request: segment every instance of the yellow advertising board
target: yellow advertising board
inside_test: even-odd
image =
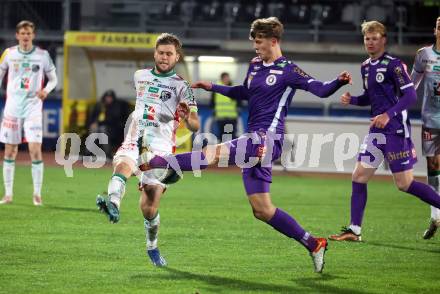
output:
[[[95,32],[76,32],[70,31],[65,33],[64,39],[65,45],[70,46],[92,47],[133,48],[154,48],[154,47],[158,34],[136,33]]]

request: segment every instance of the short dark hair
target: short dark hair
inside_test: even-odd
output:
[[[23,20],[19,22],[16,26],[16,32],[18,33],[20,29],[29,27],[30,28],[34,31],[35,31],[35,24],[32,22],[27,20]]]
[[[222,72],[220,76],[221,80],[222,79],[227,76],[229,76],[229,73],[225,72]]]
[[[157,37],[155,48],[157,49],[159,45],[174,45],[178,54],[181,54],[182,46],[182,44],[178,37],[176,35],[169,33],[163,33]]]
[[[253,40],[257,38],[275,38],[279,41],[281,38],[284,31],[283,25],[276,16],[267,18],[256,19],[251,25],[249,37],[250,40]]]

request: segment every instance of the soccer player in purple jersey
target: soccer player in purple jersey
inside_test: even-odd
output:
[[[386,37],[386,29],[384,25],[376,21],[362,23],[362,30],[365,48],[370,57],[362,64],[361,72],[364,83],[364,92],[358,96],[353,96],[348,92],[341,95],[341,102],[345,105],[349,104],[362,106],[371,105],[371,121],[369,134],[365,137],[364,142],[361,146],[356,166],[352,176],[351,219],[350,227],[344,227],[341,233],[328,237],[332,240],[341,241],[361,241],[361,226],[367,199],[367,184],[384,158],[389,164],[396,186],[400,190],[415,196],[435,207],[440,208],[440,199],[435,191],[426,184],[415,181],[413,175],[413,166],[417,160],[415,150],[410,135],[410,124],[407,113],[408,107],[416,101],[416,92],[408,74],[405,65],[397,58],[390,55],[385,51]]]
[[[255,217],[271,226],[282,234],[299,242],[310,252],[316,272],[322,272],[324,264],[324,255],[327,248],[327,240],[323,238],[316,238],[302,228],[292,216],[272,204],[270,193],[270,185],[272,181],[272,162],[281,156],[284,130],[284,121],[288,108],[296,90],[301,89],[312,93],[320,97],[328,97],[344,85],[350,82],[351,78],[348,72],[341,73],[338,77],[331,81],[323,83],[314,79],[281,54],[280,42],[283,31],[283,25],[277,18],[271,17],[264,19],[257,19],[251,24],[250,37],[258,56],[251,61],[244,83],[237,86],[229,86],[217,85],[204,81],[196,82],[193,87],[220,93],[230,98],[248,100],[249,116],[247,128],[249,136],[242,136],[234,140],[205,149],[201,152],[196,152],[179,154],[172,158],[167,158],[142,154],[142,159],[145,165],[140,168],[150,168],[165,167],[174,160],[182,171],[202,169],[210,165],[215,165],[219,160],[243,167],[242,176],[245,189]],[[258,160],[255,166],[239,164],[250,160]],[[202,163],[194,165],[194,158],[201,159]]]

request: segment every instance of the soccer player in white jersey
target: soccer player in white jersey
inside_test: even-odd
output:
[[[182,45],[179,39],[172,34],[164,33],[158,37],[154,53],[155,67],[136,71],[134,75],[134,82],[136,90],[136,104],[128,130],[123,143],[116,153],[113,161],[114,165],[114,171],[108,187],[108,198],[98,195],[97,204],[100,209],[107,214],[111,222],[115,223],[119,221],[119,212],[120,204],[125,192],[126,181],[133,174],[139,174],[138,166],[139,150],[139,142],[143,141],[143,147],[157,155],[168,155],[174,153],[175,147],[176,130],[182,118],[191,132],[197,132],[200,124],[197,112],[197,107],[190,84],[175,73],[174,68],[179,59]],[[178,180],[177,173],[165,170],[159,171],[152,170],[141,174],[141,190],[140,207],[144,217],[144,223],[146,234],[147,253],[155,267],[167,265],[164,259],[160,254],[157,245],[157,237],[160,219],[158,210],[161,197],[168,185]]]
[[[440,16],[436,21],[436,26],[434,29],[434,33],[436,40],[435,44],[419,49],[416,55],[411,75],[411,78],[417,88],[422,80],[424,80],[424,90],[422,112],[422,119],[423,123],[422,130],[422,151],[427,160],[428,183],[438,194],[440,191],[440,95]],[[440,225],[440,210],[431,205],[431,215],[429,227],[424,233],[423,238],[428,239],[432,238]]]
[[[0,83],[7,72],[7,96],[0,133],[0,141],[5,143],[5,149],[3,167],[3,175],[5,190],[4,196],[0,204],[7,204],[13,201],[13,185],[15,166],[15,160],[18,150],[18,144],[22,143],[22,130],[24,130],[24,137],[28,144],[29,152],[32,162],[31,170],[33,183],[33,203],[37,206],[42,205],[41,191],[43,179],[42,142],[43,133],[42,128],[42,102],[55,87],[57,83],[56,69],[47,51],[32,45],[35,37],[35,26],[32,22],[24,20],[18,23],[16,27],[16,37],[18,45],[5,49],[0,60]],[[46,85],[43,89],[45,77],[49,78]]]

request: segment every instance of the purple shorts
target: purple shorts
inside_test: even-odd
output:
[[[391,171],[394,173],[412,169],[417,160],[415,149],[411,138],[406,138],[402,136],[377,133],[370,133],[365,137],[360,149],[358,157],[358,161],[365,164],[370,167],[377,168],[381,164],[384,159],[388,162]]]
[[[270,184],[272,181],[272,162],[280,157],[282,152],[282,145],[283,137],[279,135],[261,132],[255,132],[247,134],[226,143],[230,150],[229,157],[229,165],[236,165],[242,168],[242,175],[243,181],[247,195],[251,195],[257,193],[268,193],[270,190]]]

